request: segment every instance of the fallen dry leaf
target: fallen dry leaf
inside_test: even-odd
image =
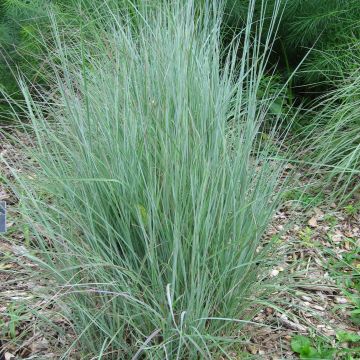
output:
[[[308,222],[308,225],[314,228],[315,227],[319,226],[318,225],[316,217],[312,217]]]
[[[320,217],[324,216],[324,212],[320,209],[316,207],[313,209],[315,213],[318,217]]]
[[[7,351],[4,355],[4,359],[6,360],[10,360],[15,359],[15,355],[12,354],[8,352]]]
[[[335,242],[339,242],[341,241],[343,236],[340,234],[336,234],[332,236],[332,240]]]
[[[3,270],[7,270],[12,268],[15,266],[12,264],[0,264],[0,271]]]

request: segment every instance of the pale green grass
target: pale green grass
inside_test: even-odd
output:
[[[327,94],[323,98],[315,108],[311,112],[313,115],[311,123],[304,131],[308,133],[305,140],[301,145],[307,152],[307,159],[312,166],[312,172],[321,174],[323,185],[328,185],[332,187],[331,197],[333,200],[343,202],[360,190],[360,91],[360,74],[358,70],[349,77],[345,79],[338,84],[338,88]]]
[[[13,172],[18,184],[15,190],[20,200],[23,216],[32,226],[38,261],[63,290],[59,303],[64,313],[71,320],[78,337],[72,346],[81,349],[83,359],[139,359],[144,355],[149,359],[209,359],[225,353],[230,345],[240,340],[239,331],[252,316],[272,288],[268,276],[271,246],[260,247],[263,235],[279,202],[282,165],[266,159],[273,133],[261,144],[259,133],[275,99],[259,98],[259,89],[272,42],[270,31],[264,44],[260,43],[263,21],[252,24],[252,2],[246,26],[226,52],[221,48],[221,7],[209,3],[196,7],[192,0],[160,6],[154,11],[132,9],[131,18],[108,10],[108,16],[96,22],[86,22],[68,38],[54,25],[55,48],[49,50],[54,61],[53,99],[41,102],[33,100],[26,86],[22,83],[30,123],[27,130],[35,136],[34,148],[29,155],[38,166],[23,175]],[[70,355],[71,347],[64,350],[64,359]]]

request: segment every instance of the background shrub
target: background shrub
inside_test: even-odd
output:
[[[334,86],[338,80],[350,75],[358,66],[358,62],[354,63],[354,59],[358,59],[360,30],[359,22],[360,14],[360,7],[357,0],[320,0],[316,1],[308,0],[282,0],[280,4],[274,0],[270,0],[265,4],[260,1],[255,2],[255,13],[259,15],[265,6],[269,22],[275,7],[281,6],[282,17],[274,56],[274,62],[280,61],[280,64],[289,76],[299,64],[306,57],[303,68],[298,74],[299,84],[308,86],[313,85]],[[229,26],[241,26],[246,18],[246,11],[249,1],[233,0],[227,0],[227,7],[229,15]]]
[[[360,157],[360,74],[358,70],[350,77],[338,84],[337,89],[327,94],[311,112],[312,122],[305,128],[306,140],[300,144],[307,151],[307,161],[313,164],[312,167],[314,172],[319,172],[326,175],[327,180],[332,188],[332,198],[336,198],[345,200],[355,193],[359,191]]]
[[[126,0],[115,0],[109,1],[105,4],[103,0],[84,0],[80,1],[72,0],[65,1],[61,0],[47,1],[49,0],[0,0],[0,120],[0,124],[7,124],[11,123],[12,114],[9,108],[9,100],[13,99],[18,103],[22,98],[17,79],[19,72],[32,83],[32,94],[36,94],[41,86],[46,88],[49,65],[53,60],[47,50],[52,40],[51,35],[52,34],[50,13],[62,27],[64,32],[70,37],[73,32],[77,32],[82,22],[82,16],[89,15],[89,7],[100,22],[99,15],[103,16],[108,7],[113,8],[128,8],[137,2]],[[16,111],[21,112],[20,106]]]
[[[345,193],[351,194],[358,189],[357,182],[360,169],[359,162],[360,152],[358,135],[360,124],[357,112],[358,104],[357,86],[360,63],[360,2],[352,0],[317,0],[290,0],[281,2],[280,9],[282,16],[277,38],[272,54],[268,72],[273,73],[275,67],[277,73],[281,74],[279,84],[288,81],[287,102],[289,106],[301,105],[302,111],[298,112],[292,131],[293,135],[291,142],[296,142],[295,148],[300,155],[294,154],[297,160],[311,162],[312,171],[322,175],[322,179],[332,184],[334,197],[342,200]],[[246,6],[250,1],[227,0],[228,26],[236,30],[237,26],[241,27],[246,18]],[[266,28],[270,24],[272,11],[280,3],[268,0],[265,8],[268,20],[263,23]],[[254,4],[255,18],[259,18],[259,14],[264,7],[264,3],[260,1]],[[290,78],[297,67],[300,67],[294,78]]]

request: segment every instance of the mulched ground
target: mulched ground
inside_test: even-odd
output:
[[[280,289],[274,296],[274,304],[264,309],[252,320],[260,326],[247,326],[248,342],[245,347],[249,355],[259,359],[295,359],[299,357],[291,350],[291,340],[297,335],[303,335],[315,340],[321,338],[326,346],[338,349],[351,348],[352,344],[344,342],[340,344],[336,339],[336,334],[341,330],[360,335],[359,327],[351,319],[350,313],[354,308],[352,294],[356,297],[358,293],[345,284],[345,280],[351,275],[345,265],[338,270],[335,264],[342,264],[348,255],[355,256],[353,267],[360,267],[360,212],[353,211],[351,205],[346,209],[337,209],[336,204],[329,208],[321,206],[303,206],[297,201],[287,201],[275,216],[266,238],[275,238],[283,252],[283,262],[269,272],[269,277],[283,277],[284,289]],[[0,338],[3,351],[0,360],[21,359],[58,359],[74,338],[70,324],[58,314],[58,310],[53,302],[56,292],[49,294],[47,280],[35,275],[40,272],[26,257],[28,240],[27,229],[16,212],[16,199],[0,180],[0,200],[6,200],[9,207],[7,235],[0,237]],[[25,161],[18,150],[0,139],[0,156],[9,160],[14,168]],[[53,326],[45,326],[41,318],[44,314],[52,319]],[[11,176],[6,168],[0,164],[0,175],[7,177]],[[289,272],[293,275],[291,284],[287,282]],[[354,207],[360,199],[353,199]],[[71,358],[75,359],[79,357],[74,353]],[[240,357],[234,354],[234,360]],[[354,352],[353,359],[357,358]]]
[[[293,273],[296,282],[289,284],[284,282],[284,287],[290,290],[273,296],[279,296],[279,311],[269,306],[253,320],[271,326],[253,329],[254,334],[250,339],[248,349],[252,354],[257,355],[262,359],[295,359],[299,357],[291,350],[291,340],[296,335],[302,335],[314,339],[314,344],[323,342],[322,347],[338,349],[331,358],[344,358],[341,354],[343,348],[349,348],[353,345],[345,342],[340,344],[336,339],[336,334],[343,331],[360,335],[360,327],[350,319],[350,313],[354,308],[350,298],[344,295],[343,289],[358,297],[359,293],[345,285],[345,280],[349,279],[350,274],[346,274],[344,267],[340,273],[336,271],[336,264],[343,264],[347,254],[357,257],[352,265],[360,270],[360,212],[351,215],[347,214],[344,209],[338,211],[334,203],[333,208],[321,207],[310,207],[306,210],[301,206],[287,203],[276,215],[272,226],[269,232],[269,236],[277,236],[286,249],[283,262],[270,273],[274,276],[283,276],[288,279],[287,273]],[[352,359],[360,358],[360,351],[357,356]],[[356,356],[356,350],[351,356]]]

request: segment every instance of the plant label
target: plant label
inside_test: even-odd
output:
[[[0,233],[5,233],[6,231],[6,202],[4,201],[0,201]]]

